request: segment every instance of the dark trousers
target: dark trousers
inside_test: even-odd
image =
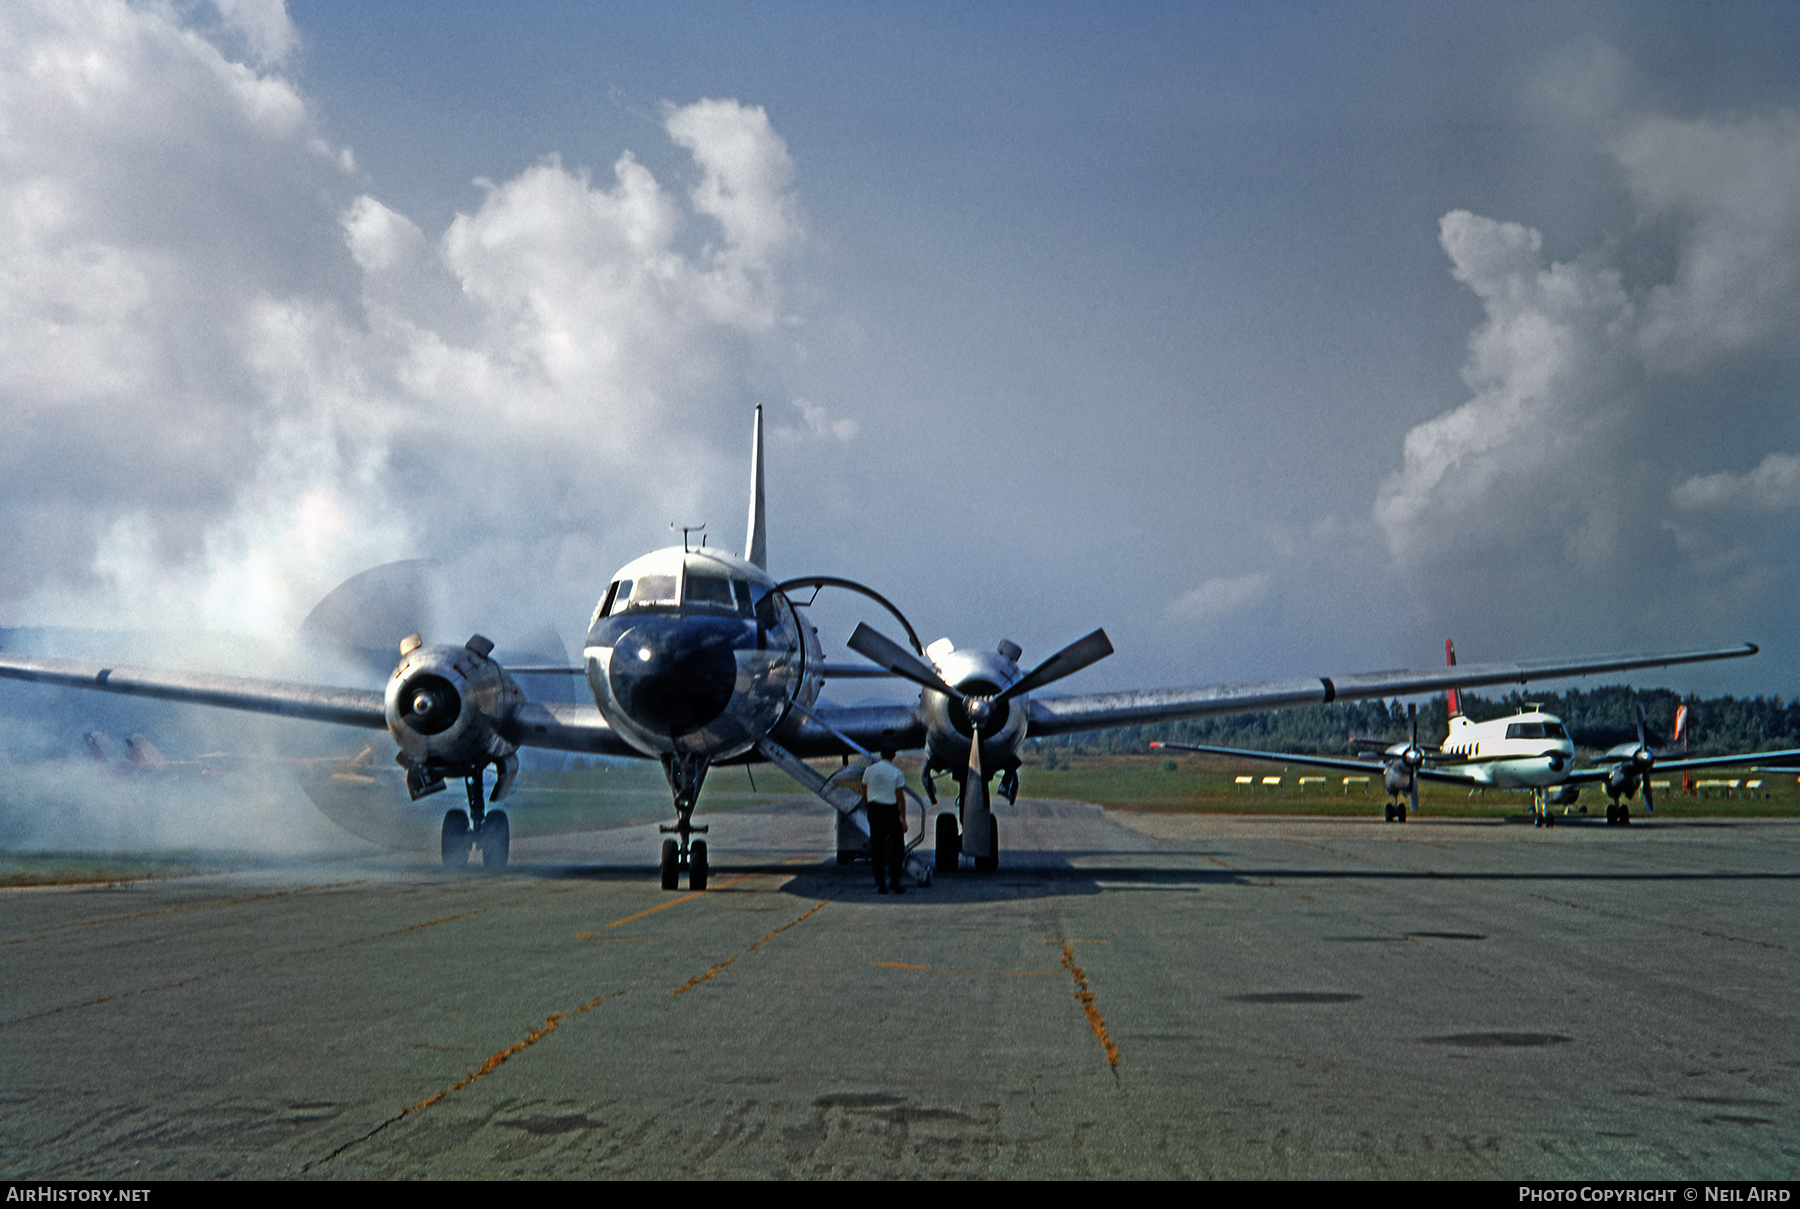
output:
[[[891,885],[898,888],[900,882],[903,848],[903,830],[894,807],[871,804],[867,812],[870,825],[871,863],[876,887],[881,888]]]

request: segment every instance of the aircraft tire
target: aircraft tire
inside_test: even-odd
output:
[[[976,869],[981,872],[992,872],[997,869],[999,861],[999,841],[997,820],[990,815],[990,851],[988,856],[975,858]]]
[[[471,840],[469,818],[465,810],[455,809],[447,812],[443,821],[441,833],[441,861],[445,868],[463,868],[467,866],[471,848]]]
[[[665,890],[674,890],[679,888],[679,851],[677,843],[674,839],[666,839],[662,845],[660,870],[661,878],[661,888]]]
[[[957,869],[961,846],[959,827],[955,816],[947,811],[937,815],[935,839],[936,843],[935,860],[936,871],[940,873],[951,873]]]
[[[484,871],[497,872],[507,867],[510,855],[510,828],[508,816],[504,811],[497,810],[486,813],[478,838],[478,842],[482,855]]]
[[[1394,808],[1392,804],[1388,804],[1384,809],[1384,822],[1392,822],[1394,819]]]
[[[709,872],[706,843],[697,839],[691,844],[689,864],[689,885],[691,891],[704,891],[707,887]]]

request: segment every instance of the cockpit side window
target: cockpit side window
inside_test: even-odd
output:
[[[1545,722],[1543,726],[1546,738],[1562,740],[1568,740],[1569,736],[1561,723],[1555,722]]]
[[[1509,723],[1506,732],[1506,739],[1538,739],[1567,737],[1562,734],[1560,725],[1555,727],[1556,734],[1547,733],[1550,728],[1547,724],[1541,722]]]
[[[634,584],[631,579],[622,579],[616,583],[608,594],[603,612],[604,616],[611,616],[624,612],[629,602]]]
[[[737,610],[743,616],[748,617],[753,615],[751,600],[750,585],[746,580],[733,580],[732,585],[736,599]]]

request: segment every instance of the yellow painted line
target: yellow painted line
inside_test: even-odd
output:
[[[10,945],[43,938],[57,931],[132,920],[188,911],[243,904],[302,894],[312,891],[339,888],[361,884],[361,879],[354,881],[302,887],[293,890],[272,892],[233,899],[208,901],[92,920],[78,921],[57,925],[40,935],[9,940],[0,943]]]
[[[489,907],[484,906],[482,908],[408,926],[403,931],[409,931],[421,929],[483,913],[489,910]]]
[[[749,879],[757,875],[747,874],[718,883],[706,891],[695,892],[661,903],[656,906],[629,916],[607,923],[602,929],[577,933],[577,939],[586,939],[596,935],[601,931],[611,929],[697,898],[703,897],[714,889],[722,889]]]
[[[692,978],[686,983],[671,992],[671,998],[676,997],[713,978],[734,962],[740,956],[747,955],[782,933],[803,923],[824,908],[831,900],[827,899],[821,901],[803,915],[772,931],[746,947],[743,952],[718,963],[705,972]]]
[[[1081,1004],[1092,1030],[1104,1048],[1109,1065],[1116,1075],[1119,1059],[1118,1050],[1108,1034],[1083,970],[1074,962],[1072,944],[1064,944],[1062,966],[1069,971],[1077,987],[1075,997]]]

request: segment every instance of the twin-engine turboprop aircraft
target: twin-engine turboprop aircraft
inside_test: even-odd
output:
[[[1411,739],[1385,746],[1377,764],[1367,760],[1298,755],[1159,741],[1153,747],[1360,772],[1381,766],[1390,800],[1385,809],[1385,820],[1402,822],[1417,809],[1420,780],[1471,788],[1528,791],[1533,795],[1534,826],[1553,826],[1552,806],[1572,806],[1583,784],[1600,783],[1609,797],[1607,823],[1629,824],[1631,815],[1626,800],[1641,789],[1647,809],[1655,809],[1648,775],[1653,767],[1668,771],[1740,764],[1762,759],[1784,760],[1800,756],[1799,750],[1659,761],[1647,740],[1643,707],[1638,703],[1638,742],[1619,745],[1592,761],[1593,768],[1577,769],[1574,744],[1562,720],[1531,706],[1511,716],[1476,723],[1462,713],[1456,688],[1448,690],[1448,735],[1440,746],[1419,745],[1416,706],[1409,706]],[[1447,667],[1457,666],[1453,646],[1446,640]]]
[[[138,669],[50,658],[0,659],[0,677],[299,718],[390,732],[413,799],[441,791],[452,778],[464,781],[468,807],[446,811],[441,852],[446,865],[462,865],[477,846],[488,869],[505,866],[511,848],[506,813],[488,806],[506,799],[516,779],[520,747],[658,759],[666,773],[677,818],[661,860],[662,885],[674,889],[685,867],[692,889],[704,889],[709,876],[706,847],[691,819],[708,770],[716,764],[767,761],[793,776],[866,832],[859,795],[804,762],[885,747],[926,750],[927,770],[961,770],[959,809],[936,820],[939,867],[952,868],[960,851],[985,870],[998,863],[999,833],[988,804],[987,781],[1000,772],[1003,793],[1016,794],[1020,750],[1027,738],[1129,724],[1589,674],[1751,655],[1755,646],[1495,664],[1234,685],[1032,698],[1031,693],[1110,654],[1113,646],[1099,629],[1025,672],[1017,645],[1004,641],[993,654],[956,651],[945,642],[925,650],[900,610],[866,586],[825,575],[777,581],[767,571],[761,408],[754,421],[749,519],[744,556],[685,544],[645,555],[616,573],[589,621],[582,668],[532,669],[584,673],[594,705],[531,701],[480,634],[459,646],[405,639],[384,691]],[[828,585],[860,592],[891,613],[908,635],[910,650],[861,625],[849,645],[890,673],[911,679],[923,689],[917,705],[839,707],[819,700],[827,676],[872,672],[826,664],[817,630],[798,615],[791,593]],[[487,769],[496,772],[491,795],[483,788]]]

